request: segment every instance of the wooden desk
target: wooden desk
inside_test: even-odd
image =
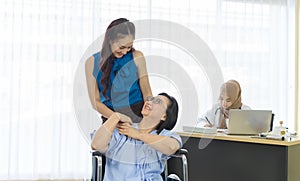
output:
[[[183,148],[187,148],[188,152],[189,180],[192,181],[270,181],[300,181],[300,139],[299,137],[286,141],[273,140],[256,138],[252,138],[249,136],[231,136],[220,133],[213,135],[195,133],[179,132],[184,144]],[[175,160],[171,160],[170,174],[177,169],[178,172],[180,163]]]

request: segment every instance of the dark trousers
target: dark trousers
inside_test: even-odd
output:
[[[124,114],[128,116],[132,119],[133,123],[139,123],[141,121],[142,117],[141,111],[143,107],[144,103],[143,101],[136,103],[130,106],[131,107],[119,108],[115,108],[114,111]],[[108,119],[102,116],[103,123]]]

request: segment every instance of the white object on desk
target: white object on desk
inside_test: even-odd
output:
[[[212,127],[201,127],[187,126],[183,126],[183,131],[188,132],[202,133],[207,134],[215,134],[217,133],[217,129]]]
[[[266,136],[266,139],[269,139],[280,140],[284,141],[285,140],[285,136],[281,135],[272,135],[270,134]]]
[[[281,126],[278,126],[274,127],[274,128],[272,132],[273,135],[283,135],[288,131],[287,127]],[[284,134],[281,133],[285,132],[284,133]]]

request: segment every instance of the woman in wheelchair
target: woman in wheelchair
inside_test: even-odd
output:
[[[180,136],[175,133],[171,132],[177,122],[178,112],[178,105],[176,99],[165,93],[161,93],[155,97],[148,97],[141,112],[143,116],[142,122],[133,124],[130,118],[120,113],[113,113],[108,119],[96,132],[92,141],[92,149],[100,151],[106,155],[106,160],[104,181],[128,181],[132,180],[149,181],[163,181],[161,174],[164,170],[166,160],[182,146],[182,142]]]

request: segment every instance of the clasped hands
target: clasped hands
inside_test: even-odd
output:
[[[140,134],[139,130],[138,130],[131,125],[133,124],[131,118],[125,115],[120,113],[116,113],[119,118],[119,121],[117,125],[117,130],[118,128],[119,133],[125,135],[134,139],[138,139],[138,135]]]

